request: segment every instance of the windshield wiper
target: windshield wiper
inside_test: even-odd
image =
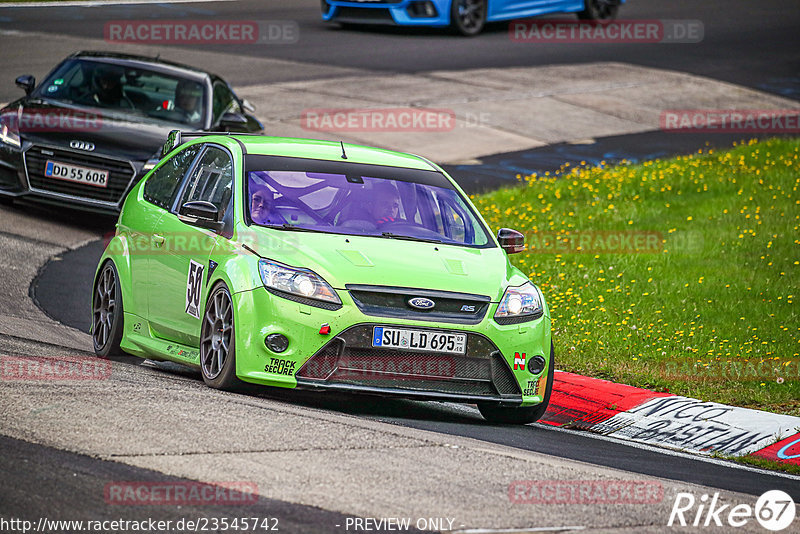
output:
[[[273,229],[287,231],[296,231],[307,232],[332,234],[336,232],[329,232],[324,230],[316,229],[293,225],[286,223],[281,224],[260,224],[260,226]]]
[[[434,243],[443,243],[443,241],[435,239],[409,236],[391,233],[392,232],[382,232],[381,237],[394,239],[416,241]]]

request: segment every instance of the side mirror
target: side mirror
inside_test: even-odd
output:
[[[219,126],[223,131],[240,131],[246,128],[248,124],[248,120],[246,116],[240,113],[226,112],[220,117]]]
[[[525,238],[523,234],[512,229],[503,228],[498,231],[497,238],[501,248],[508,254],[513,254],[521,252],[525,250]]]
[[[182,205],[179,210],[182,222],[218,231],[222,228],[223,224],[221,221],[222,217],[221,211],[212,203],[205,201],[190,201]],[[192,218],[189,220],[184,218]]]
[[[248,113],[253,113],[256,111],[256,107],[250,102],[247,99],[243,99],[241,102],[242,108]]]
[[[31,75],[23,75],[16,78],[15,82],[17,86],[23,89],[26,93],[27,96],[32,92],[35,86],[35,77]]]

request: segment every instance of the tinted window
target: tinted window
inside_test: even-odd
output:
[[[155,119],[199,127],[203,125],[203,118],[207,115],[205,103],[206,87],[199,81],[173,76],[121,63],[109,63],[95,60],[73,59],[64,63],[36,89],[36,96],[80,105],[117,110],[130,114],[145,116]]]
[[[213,94],[213,116],[215,123],[225,112],[241,112],[238,103],[231,90],[224,84],[220,82],[214,83]]]
[[[145,183],[143,196],[148,201],[165,209],[170,208],[177,189],[183,177],[191,165],[200,149],[200,145],[192,145],[175,155],[153,172]]]
[[[288,225],[321,232],[407,238],[478,247],[491,246],[491,239],[465,199],[454,189],[421,183],[360,175],[274,170],[252,170],[247,173],[247,204],[250,220],[259,225]]]
[[[219,209],[225,208],[226,212],[231,201],[232,195],[232,162],[227,152],[217,147],[210,146],[203,154],[186,184],[180,204],[192,201],[206,201],[212,203]]]

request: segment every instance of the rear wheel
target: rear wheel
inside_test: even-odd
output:
[[[578,18],[582,20],[593,20],[602,23],[608,23],[616,18],[619,7],[619,0],[585,0],[585,9],[577,13]]]
[[[108,261],[101,270],[95,282],[92,303],[92,334],[94,350],[96,355],[104,358],[123,354],[120,345],[124,326],[123,303],[118,274],[113,262]]]
[[[203,318],[201,329],[200,352],[201,370],[204,382],[209,386],[217,389],[234,390],[241,386],[242,382],[236,377],[234,312],[231,295],[228,289],[223,283],[219,283],[211,291]]]
[[[483,417],[488,421],[492,423],[507,424],[526,424],[538,421],[546,412],[549,402],[553,386],[555,362],[554,355],[554,348],[551,341],[551,349],[550,360],[547,375],[547,380],[545,394],[542,402],[536,406],[528,407],[505,407],[494,404],[483,404],[479,403],[478,407]]]
[[[474,36],[480,33],[485,26],[487,14],[487,0],[451,0],[451,27],[460,34],[466,36]]]

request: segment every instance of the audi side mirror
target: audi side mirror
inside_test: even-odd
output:
[[[29,95],[33,90],[35,86],[35,77],[31,75],[22,75],[17,77],[15,81],[16,85],[21,88],[25,91],[26,95]]]

